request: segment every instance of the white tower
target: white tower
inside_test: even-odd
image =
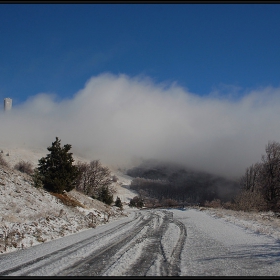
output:
[[[5,98],[4,101],[4,110],[7,111],[11,110],[12,106],[12,99],[10,98]]]

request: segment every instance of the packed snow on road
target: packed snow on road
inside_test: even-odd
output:
[[[278,239],[270,235],[258,233],[226,220],[217,217],[210,212],[199,209],[188,208],[184,211],[180,209],[161,209],[131,210],[127,209],[128,217],[123,217],[106,224],[71,235],[25,249],[1,255],[0,260],[0,276],[7,276],[279,276],[280,246]]]

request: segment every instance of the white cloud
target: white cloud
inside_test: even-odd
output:
[[[279,119],[278,115],[280,111],[280,89],[266,88],[249,92],[242,98],[234,100],[212,96],[200,97],[191,93],[175,84],[168,86],[154,84],[149,78],[131,78],[125,75],[102,74],[89,80],[84,87],[70,100],[57,101],[55,95],[39,94],[29,99],[23,104],[14,108],[9,112],[1,112],[0,118],[1,142],[16,145],[42,146],[49,147],[57,135],[62,141],[62,145],[68,143],[72,145],[73,151],[92,159],[99,159],[105,163],[117,165],[128,164],[135,158],[155,158],[176,161],[196,168],[229,176],[241,175],[247,166],[261,159],[261,154],[265,153],[265,146],[269,140],[280,141]]]

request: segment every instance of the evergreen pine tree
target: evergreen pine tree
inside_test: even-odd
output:
[[[103,202],[108,205],[111,205],[113,201],[113,195],[111,195],[109,190],[108,187],[102,187],[100,191],[99,196],[98,195],[97,199]]]
[[[56,141],[52,143],[52,146],[47,148],[50,152],[47,156],[42,158],[39,160],[38,169],[39,174],[42,179],[42,183],[44,188],[49,191],[57,193],[61,193],[65,190],[66,191],[71,191],[74,187],[74,181],[78,174],[77,167],[73,165],[74,160],[71,153],[68,151],[71,149],[71,145],[67,144],[61,147],[61,140],[56,137]]]

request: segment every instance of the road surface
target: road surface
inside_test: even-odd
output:
[[[174,210],[149,210],[133,211],[129,217],[88,230],[26,249],[0,256],[0,276],[189,276],[247,276],[280,275],[279,265],[280,251],[279,243],[268,237],[250,233],[241,228],[214,218],[197,210],[190,209],[186,211]]]

